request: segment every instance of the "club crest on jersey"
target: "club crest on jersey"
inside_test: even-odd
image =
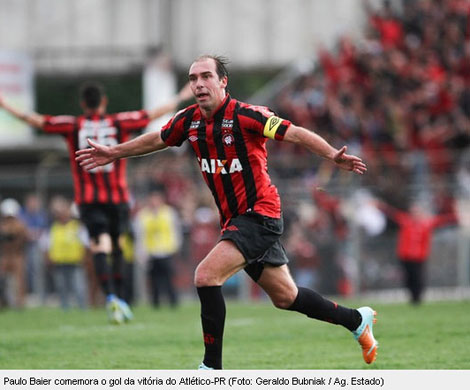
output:
[[[232,146],[234,143],[234,136],[230,133],[225,133],[224,135],[223,133],[222,139],[223,143],[227,146]]]
[[[244,170],[238,158],[236,158],[230,161],[226,160],[198,158],[201,167],[201,171],[212,174],[231,174],[237,172]]]
[[[232,132],[234,120],[232,119],[224,119],[226,118],[222,119],[221,127],[222,133],[222,139],[223,143],[227,146],[231,146],[233,145],[235,140],[233,135]]]

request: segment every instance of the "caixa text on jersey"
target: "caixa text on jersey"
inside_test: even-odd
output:
[[[210,159],[202,158],[198,158],[201,167],[201,171],[204,172],[214,174],[231,174],[237,172],[244,170],[238,158],[230,160]]]

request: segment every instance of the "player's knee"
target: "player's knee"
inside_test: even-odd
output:
[[[296,296],[295,292],[287,291],[284,292],[270,297],[274,306],[277,308],[281,309],[286,310],[291,307],[293,303],[295,300]]]
[[[111,237],[106,233],[101,233],[101,234],[91,240],[90,247],[91,251],[94,253],[102,252],[105,253],[111,253],[112,249],[112,244]]]
[[[194,276],[194,285],[197,287],[203,287],[219,285],[219,281],[215,277],[209,270],[204,267],[197,267]]]

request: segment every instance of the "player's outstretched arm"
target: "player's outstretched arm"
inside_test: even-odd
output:
[[[187,100],[193,97],[193,95],[189,86],[188,82],[179,92],[175,97],[163,105],[147,111],[150,120],[156,119],[168,113],[176,111],[178,105]]]
[[[404,211],[394,207],[391,205],[380,199],[375,199],[373,202],[374,206],[378,208],[392,220],[398,223],[401,219],[405,218],[407,213]]]
[[[302,127],[291,124],[288,129],[283,140],[304,146],[310,151],[320,156],[333,162],[342,169],[354,172],[361,175],[367,171],[367,167],[360,157],[347,154],[347,146],[344,146],[339,150],[330,145],[327,141],[317,134]]]
[[[44,116],[34,112],[27,114],[14,107],[6,101],[0,93],[0,108],[2,108],[9,113],[18,119],[23,121],[34,127],[39,128],[43,127],[45,121]]]
[[[144,155],[164,149],[166,145],[161,138],[160,131],[155,131],[153,132],[147,133],[126,142],[112,146],[107,146],[100,144],[88,139],[89,148],[76,151],[76,159],[83,168],[88,170],[111,163],[117,159]]]

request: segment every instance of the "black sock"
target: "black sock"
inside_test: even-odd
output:
[[[118,298],[123,299],[123,295],[122,293],[123,287],[122,289],[123,284],[122,275],[117,274],[113,274],[113,281],[112,279],[113,290],[115,294]]]
[[[98,252],[93,255],[93,259],[96,275],[102,289],[103,293],[107,296],[112,293],[112,289],[111,285],[109,267],[107,260],[107,254],[103,252]]]
[[[123,263],[124,261],[122,251],[119,249],[113,250],[112,255],[112,272],[113,280],[112,278],[114,292],[119,298],[123,298]]]
[[[224,299],[222,293],[221,286],[210,286],[208,287],[198,287],[197,290],[201,304],[201,317],[205,349],[205,353],[203,363],[207,366],[216,369],[222,369],[222,351],[224,327],[226,311]]]
[[[362,321],[362,317],[356,309],[352,309],[341,306],[336,303],[326,299],[319,294],[307,288],[299,287],[298,290],[298,294],[294,302],[288,310],[296,311],[315,319],[341,325],[352,331],[356,330]]]

